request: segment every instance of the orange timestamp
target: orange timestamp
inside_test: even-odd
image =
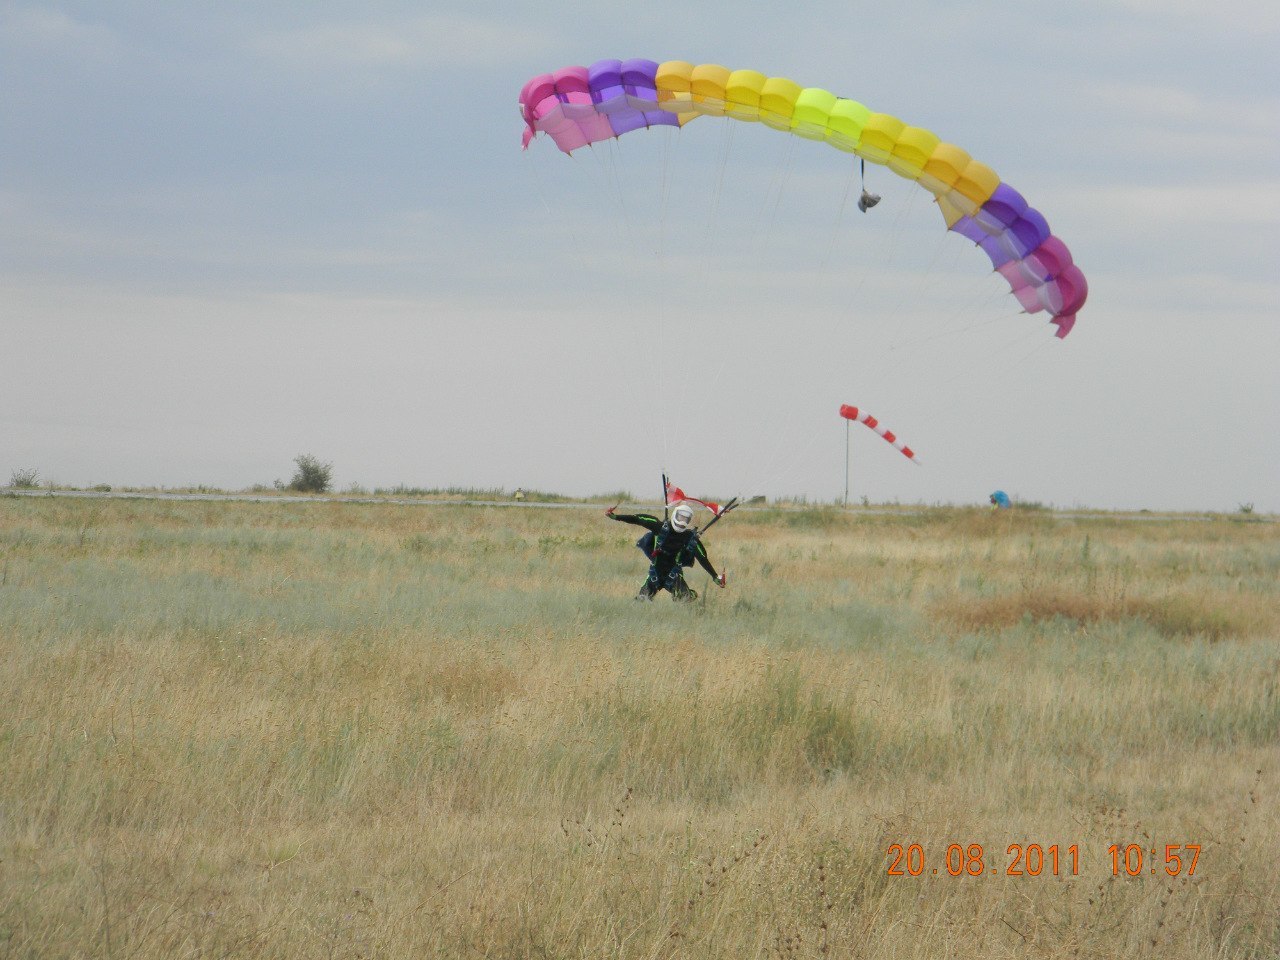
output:
[[[1010,843],[1001,857],[980,843],[952,843],[946,846],[940,859],[928,857],[923,845],[916,843],[893,843],[887,848],[887,872],[889,876],[908,877],[932,876],[969,877],[1000,875],[1007,876],[1079,876],[1081,871],[1081,849],[1079,844]],[[1158,848],[1131,844],[1113,844],[1108,848],[1112,875],[1133,877],[1161,872],[1169,876],[1194,876],[1201,850],[1199,844],[1165,844],[1162,854]]]

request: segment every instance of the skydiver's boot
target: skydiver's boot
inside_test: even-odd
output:
[[[637,601],[652,601],[657,591],[656,585],[646,580],[634,598]]]

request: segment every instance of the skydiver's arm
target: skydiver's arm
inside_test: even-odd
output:
[[[639,514],[632,515],[611,513],[607,516],[614,520],[635,525],[641,526],[651,531],[656,532],[661,528],[663,521],[651,515]]]
[[[695,558],[698,562],[707,572],[712,578],[716,578],[718,575],[711,563],[706,550],[699,538],[694,541],[693,545]]]

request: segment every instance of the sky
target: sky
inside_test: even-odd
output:
[[[620,490],[654,501],[663,468],[692,496],[844,497],[873,502],[980,504],[997,487],[1026,502],[1099,509],[1280,512],[1280,6],[1268,0],[1083,0],[1066,4],[815,1],[794,8],[722,2],[633,6],[376,2],[0,2],[0,486],[18,469],[59,484],[243,488],[289,478],[299,453],[333,463],[335,486],[536,489],[581,496]],[[853,205],[861,184],[848,154],[757,126],[704,117],[680,130],[647,130],[565,157],[543,136],[522,152],[517,92],[533,75],[609,57],[720,63],[827,88],[959,144],[1020,190],[1067,243],[1091,286],[1073,333],[1059,342],[1043,314],[1024,315],[982,253],[945,228],[925,191],[871,164],[866,185],[885,199],[865,215]],[[919,466],[837,412],[844,402],[869,410],[917,451]]]

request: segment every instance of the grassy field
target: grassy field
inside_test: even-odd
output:
[[[1033,511],[928,510],[918,515],[877,516],[826,509],[738,512],[710,534],[712,560],[729,568],[728,590],[691,580],[706,598],[691,606],[631,601],[645,570],[635,531],[589,510],[342,504],[171,502],[0,497],[0,958],[355,957],[900,958],[1276,958],[1280,948],[1280,526],[1240,518],[1203,521],[1058,519]],[[1058,876],[1016,852],[1011,845],[1059,846]],[[1112,843],[1146,852],[1137,877],[1112,869]],[[920,846],[890,875],[890,845]],[[1165,845],[1180,845],[1178,877],[1165,873]]]

